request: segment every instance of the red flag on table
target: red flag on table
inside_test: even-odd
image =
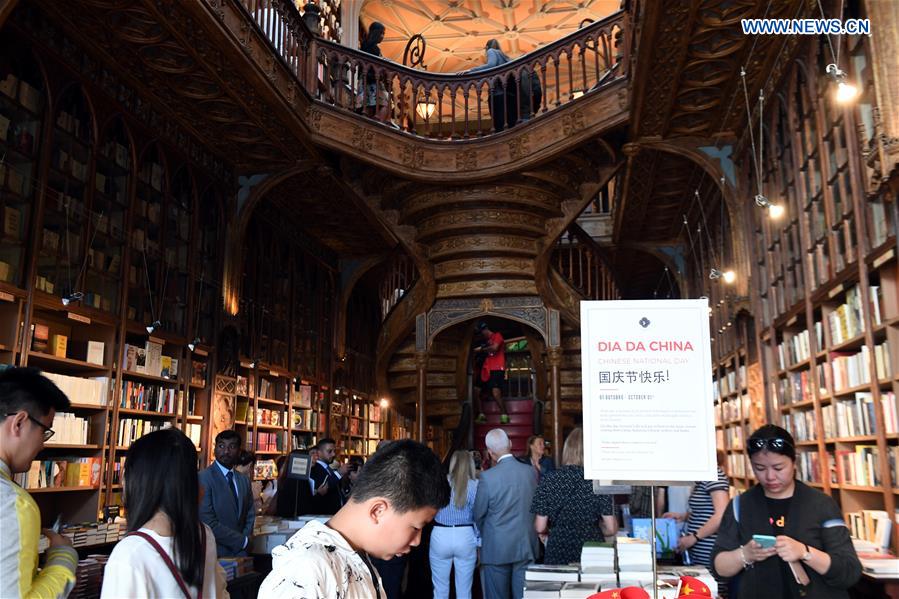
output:
[[[681,585],[680,598],[713,597],[712,593],[709,587],[701,581],[695,578],[688,576],[683,576],[681,579]]]
[[[627,587],[622,589],[613,589],[600,592],[589,596],[588,599],[649,599],[649,594],[643,589],[639,587]]]

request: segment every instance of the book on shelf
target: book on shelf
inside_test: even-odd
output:
[[[837,450],[835,453],[838,477],[841,485],[876,487],[882,484],[880,473],[879,451],[876,445],[856,445],[853,450]]]
[[[105,377],[84,378],[43,371],[42,374],[53,382],[73,403],[90,405],[100,407],[106,407],[107,401],[109,379]]]
[[[78,360],[102,366],[105,361],[105,344],[103,341],[89,340],[69,339],[68,344],[67,357]]]
[[[101,459],[97,457],[61,457],[50,460],[38,460],[32,461],[30,469],[26,472],[19,473],[14,476],[14,480],[22,487],[26,489],[60,488],[71,487],[91,487],[99,485],[101,476]]]
[[[206,383],[208,363],[206,361],[194,359],[191,363],[191,383],[198,385],[205,385]]]
[[[125,370],[136,373],[147,373],[147,361],[146,348],[127,344],[125,346]]]
[[[869,510],[847,513],[846,518],[850,533],[853,538],[872,542],[878,549],[886,549],[890,545],[892,526],[893,524],[888,512],[884,510]]]
[[[249,385],[248,378],[242,375],[238,375],[236,381],[235,394],[239,396],[249,396]]]
[[[840,344],[859,335],[864,332],[864,321],[862,317],[859,287],[856,285],[846,291],[845,302],[839,306],[828,315],[828,323],[833,344]]]
[[[184,428],[184,433],[191,439],[195,446],[199,447],[201,444],[202,429],[202,425],[197,423],[187,423]]]
[[[177,389],[125,380],[122,384],[122,393],[119,408],[157,412],[165,416],[174,414],[176,406],[180,405],[182,391]]]
[[[45,442],[45,446],[52,446],[55,444],[78,445],[88,444],[90,425],[90,420],[76,416],[74,413],[66,412],[56,412],[51,427],[56,432],[50,440]]]
[[[253,476],[254,480],[270,480],[278,478],[278,470],[274,459],[265,459],[263,460],[257,460],[254,467],[254,474]]]
[[[168,428],[172,426],[171,422],[166,420],[150,420],[143,418],[122,418],[120,422],[118,434],[118,446],[127,448],[133,442],[144,435],[151,432]]]
[[[18,241],[21,236],[20,234],[22,223],[21,211],[13,206],[9,205],[5,205],[3,211],[3,235],[14,241]],[[0,123],[0,128],[2,128],[2,123]]]
[[[272,392],[272,385],[270,381],[265,378],[261,377],[259,379],[259,397],[265,399],[274,399]]]
[[[40,323],[34,323],[32,326],[32,335],[31,350],[44,353],[47,352],[49,345],[49,328],[47,325]]]
[[[312,408],[312,387],[309,385],[301,385],[299,387],[299,392],[295,394],[295,406],[302,408]]]
[[[51,336],[50,351],[51,354],[57,357],[64,358],[67,356],[68,336],[56,333]]]
[[[162,376],[162,345],[148,340],[145,345],[146,355],[145,373],[152,376]]]
[[[836,468],[833,452],[825,452],[826,460],[823,464],[818,451],[799,451],[797,454],[796,465],[799,479],[805,482],[812,483],[823,484],[825,478],[832,483],[837,483]]]

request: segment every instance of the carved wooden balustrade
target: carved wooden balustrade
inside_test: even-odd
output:
[[[578,225],[573,223],[559,239],[553,253],[552,265],[560,275],[582,295],[584,300],[612,300],[620,298],[618,287],[612,275],[612,271],[601,247]]]
[[[402,252],[397,252],[390,260],[383,278],[379,287],[379,299],[382,321],[386,320],[392,309],[396,306],[409,290],[418,278],[418,272],[414,262],[408,255]]]
[[[441,139],[459,139],[485,136],[503,129],[503,123],[494,122],[491,114],[502,109],[509,125],[540,116],[626,76],[628,60],[628,15],[624,10],[587,26],[549,45],[497,67],[475,73],[445,74],[416,70],[313,36],[305,26],[299,13],[290,0],[239,0],[311,97],[322,102],[369,117],[380,116],[410,134]]]

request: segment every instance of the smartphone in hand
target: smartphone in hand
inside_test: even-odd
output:
[[[775,546],[776,540],[774,536],[766,535],[753,535],[752,539],[763,548],[771,548]]]

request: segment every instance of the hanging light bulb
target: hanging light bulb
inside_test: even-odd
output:
[[[152,334],[156,329],[161,327],[161,323],[159,320],[155,320],[155,321],[145,327],[148,334]]]
[[[188,347],[191,352],[195,352],[197,345],[199,345],[201,341],[199,337],[195,337],[189,344],[188,342]]]
[[[785,213],[785,209],[782,205],[773,203],[763,195],[759,194],[754,197],[756,205],[763,209],[767,209],[769,217],[773,219],[779,219]]]
[[[849,81],[845,72],[840,69],[835,63],[827,64],[826,72],[833,80],[837,85],[835,96],[837,103],[844,104],[850,103],[857,99],[859,92],[857,87]]]
[[[384,397],[383,396],[380,400],[379,404],[381,408],[385,408],[385,409],[389,407],[389,402],[388,398]]]

